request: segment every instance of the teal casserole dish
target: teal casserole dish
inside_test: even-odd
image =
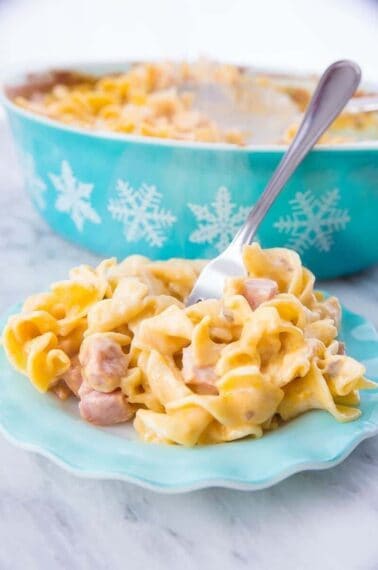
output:
[[[241,147],[219,143],[193,143],[88,130],[59,123],[21,108],[13,103],[9,95],[9,88],[24,84],[27,78],[21,75],[5,79],[2,97],[19,153],[27,189],[40,214],[54,230],[65,238],[104,256],[122,257],[135,253],[161,259],[173,257],[210,258],[223,250],[244,220],[249,209],[259,197],[284,151],[279,145],[253,145]],[[340,144],[315,148],[296,172],[268,214],[259,231],[258,238],[263,247],[285,246],[295,249],[301,254],[304,263],[320,278],[330,278],[356,272],[378,262],[377,229],[378,201],[378,141],[368,143]],[[128,65],[110,64],[99,68],[86,66],[85,71],[104,73],[126,69]]]

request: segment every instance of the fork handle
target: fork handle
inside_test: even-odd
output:
[[[314,93],[295,137],[277,167],[270,181],[259,199],[249,213],[245,223],[235,236],[228,248],[241,250],[242,246],[251,242],[260,224],[267,212],[290,177],[321,136],[342,110],[357,89],[361,76],[361,70],[356,63],[346,60],[342,60],[334,63],[328,67],[322,76]]]

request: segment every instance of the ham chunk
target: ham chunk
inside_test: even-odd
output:
[[[82,366],[82,373],[83,377],[94,390],[107,393],[112,392],[121,385],[121,380],[126,374],[128,366],[128,357],[124,353],[120,345],[112,339],[102,335],[95,335],[85,340],[80,351],[80,362]]]
[[[243,295],[247,300],[253,310],[263,303],[271,299],[278,294],[278,287],[276,282],[270,279],[260,278],[254,278],[252,279],[248,279],[245,281]]]
[[[78,393],[83,380],[82,378],[81,367],[78,357],[76,355],[71,361],[71,365],[68,371],[62,376],[62,380],[64,380],[69,389],[72,391],[75,396],[78,396]]]
[[[214,366],[202,366],[200,367],[195,365],[192,348],[190,346],[183,349],[183,357],[182,361],[183,365],[182,372],[185,382],[197,393],[207,395],[218,395],[218,390],[215,384],[217,380],[217,376],[215,372]]]
[[[345,346],[344,342],[340,341],[339,340],[337,354],[340,355],[345,355]]]
[[[97,425],[110,425],[125,422],[131,419],[134,414],[134,409],[127,401],[120,389],[110,393],[104,393],[94,390],[82,387],[80,393],[82,397],[79,406],[80,413],[83,419]]]

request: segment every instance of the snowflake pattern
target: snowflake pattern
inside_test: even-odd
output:
[[[46,207],[46,203],[44,195],[47,189],[47,185],[45,183],[38,175],[36,171],[35,161],[33,157],[30,153],[26,153],[23,158],[25,177],[26,184],[33,200],[38,207],[43,211]]]
[[[290,201],[292,211],[291,215],[281,217],[274,225],[279,232],[289,234],[290,237],[286,245],[291,248],[301,253],[313,247],[322,252],[329,252],[334,242],[333,234],[344,229],[350,220],[348,210],[337,208],[340,198],[339,191],[337,188],[327,192],[321,197],[315,197],[311,191],[301,192],[297,192],[294,199]]]
[[[190,234],[189,239],[192,243],[206,243],[213,244],[216,250],[219,252],[223,251],[229,244],[240,227],[246,219],[249,209],[250,208],[241,206],[237,208],[236,204],[232,202],[231,195],[227,187],[222,186],[217,190],[214,201],[209,205],[200,205],[188,203],[188,206],[194,215],[199,226]]]
[[[128,182],[121,179],[118,179],[116,189],[119,198],[109,200],[108,209],[113,219],[123,224],[123,234],[127,242],[136,242],[144,239],[150,246],[161,247],[167,238],[167,229],[171,227],[176,221],[176,217],[168,210],[161,207],[162,194],[158,192],[155,186],[143,183],[140,188],[136,189],[132,188]]]
[[[50,173],[49,176],[57,193],[57,197],[55,203],[55,207],[58,211],[69,214],[78,231],[82,232],[86,220],[96,224],[101,223],[101,218],[92,206],[90,200],[94,185],[89,183],[85,183],[80,181],[76,178],[70,165],[65,159],[61,164],[61,171],[59,175]]]

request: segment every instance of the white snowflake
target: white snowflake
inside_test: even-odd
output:
[[[310,190],[303,192],[297,192],[294,199],[290,201],[292,208],[292,215],[283,216],[273,225],[282,233],[291,234],[286,246],[291,248],[301,253],[313,246],[321,252],[329,252],[333,244],[333,234],[344,229],[350,220],[348,210],[336,208],[340,199],[339,189],[334,189],[317,198]]]
[[[45,183],[38,175],[36,171],[35,162],[33,157],[30,153],[26,153],[23,158],[25,177],[26,184],[33,200],[36,204],[42,210],[46,208],[45,196],[44,195],[47,189],[47,185]]]
[[[119,198],[109,200],[108,209],[114,219],[123,224],[123,233],[127,242],[136,242],[144,239],[150,246],[161,247],[167,238],[166,230],[176,222],[176,217],[168,210],[161,207],[162,196],[157,190],[155,186],[143,183],[139,189],[133,189],[125,180],[118,179],[116,189]]]
[[[49,176],[57,192],[57,197],[55,203],[55,208],[59,211],[69,214],[76,227],[80,232],[83,230],[84,222],[87,220],[93,223],[97,224],[101,223],[101,218],[91,205],[90,200],[91,194],[93,190],[93,184],[80,182],[74,175],[70,165],[65,159],[61,164],[61,171],[59,175],[50,173]]]
[[[205,243],[214,244],[215,249],[220,252],[224,250],[229,244],[239,228],[245,221],[250,208],[241,206],[239,208],[231,199],[231,195],[227,187],[221,187],[216,192],[215,199],[211,204],[207,205],[188,204],[188,206],[195,216],[198,226],[189,236],[189,240],[194,243]]]

